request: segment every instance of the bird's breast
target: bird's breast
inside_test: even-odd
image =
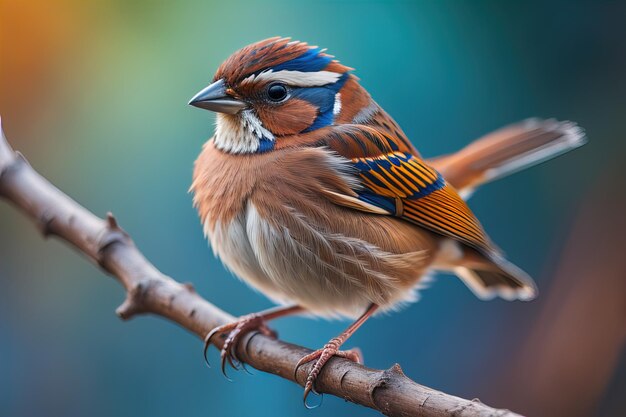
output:
[[[194,195],[194,206],[198,209],[201,220],[207,229],[213,229],[217,223],[228,224],[234,220],[243,210],[247,199],[257,183],[259,175],[263,170],[266,161],[262,154],[258,157],[250,155],[238,155],[226,153],[216,148],[213,139],[204,145],[201,153],[195,163],[191,188]]]
[[[191,189],[194,195],[194,205],[198,210],[205,234],[209,240],[213,251],[232,272],[269,296],[279,301],[273,284],[267,280],[257,261],[246,232],[247,222],[246,209],[250,198],[272,158],[267,155],[240,155],[227,153],[219,150],[212,140],[205,144],[195,164]]]

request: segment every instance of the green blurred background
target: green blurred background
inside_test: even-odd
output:
[[[485,187],[469,202],[490,234],[515,262],[536,278],[542,294],[533,303],[480,302],[458,280],[442,275],[420,301],[397,314],[372,319],[347,344],[362,347],[367,365],[383,369],[398,361],[407,375],[433,388],[533,415],[626,415],[626,299],[624,166],[626,101],[626,3],[617,1],[427,1],[411,2],[321,1],[317,2],[0,0],[0,112],[9,141],[47,178],[99,216],[111,210],[147,256],[165,273],[194,284],[201,295],[235,315],[266,309],[271,303],[228,274],[207,246],[188,191],[193,161],[213,129],[213,115],[186,106],[188,99],[211,80],[213,71],[231,52],[247,44],[274,35],[288,36],[324,47],[355,71],[375,99],[395,118],[426,157],[454,151],[488,131],[531,116],[575,120],[586,129],[591,143],[571,154]],[[231,371],[232,383],[203,365],[200,342],[179,328],[155,318],[139,318],[123,324],[112,312],[125,296],[120,286],[57,240],[43,241],[31,222],[7,204],[0,204],[0,416],[268,416],[377,415],[372,411],[327,396],[322,408],[309,412],[301,406],[301,388],[271,375]],[[318,348],[347,324],[291,317],[273,325],[287,341]]]

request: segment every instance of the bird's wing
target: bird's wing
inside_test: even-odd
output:
[[[355,173],[360,178],[361,188],[354,190],[356,194],[351,196],[334,193],[329,198],[336,203],[361,210],[400,217],[439,234],[453,238],[486,253],[490,253],[495,250],[475,216],[453,187],[447,184],[444,178],[417,155],[391,136],[372,127],[359,125],[334,126],[332,133],[326,135],[325,143],[331,149],[350,160]]]

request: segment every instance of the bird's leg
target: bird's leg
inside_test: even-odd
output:
[[[210,331],[205,338],[204,355],[206,360],[207,351],[212,339],[216,335],[226,335],[221,352],[221,369],[225,375],[225,363],[227,359],[233,368],[237,368],[234,361],[239,361],[235,354],[238,343],[244,335],[251,331],[256,330],[267,336],[275,338],[278,335],[266,325],[266,321],[298,313],[304,310],[301,306],[297,306],[276,307],[256,313],[251,314],[240,317],[237,321],[219,326]]]
[[[338,336],[330,340],[324,347],[313,352],[300,359],[296,366],[295,373],[301,365],[316,360],[308,375],[305,385],[304,394],[304,402],[307,407],[306,398],[312,389],[315,393],[314,386],[315,380],[324,366],[332,356],[336,356],[343,357],[358,363],[362,363],[362,357],[359,349],[355,349],[340,351],[339,349],[342,345],[379,307],[375,304],[371,304],[365,312],[352,324],[343,332]]]

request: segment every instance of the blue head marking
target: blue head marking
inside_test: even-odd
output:
[[[294,88],[291,94],[292,96],[309,102],[318,108],[318,115],[311,126],[302,132],[310,132],[325,126],[331,125],[334,121],[334,115],[333,113],[336,95],[345,83],[349,76],[349,73],[345,73],[334,83],[318,87],[306,87]]]
[[[310,48],[303,54],[289,61],[287,61],[272,68],[275,72],[284,70],[308,72],[315,72],[323,70],[333,59],[329,56],[324,54],[320,48]]]

